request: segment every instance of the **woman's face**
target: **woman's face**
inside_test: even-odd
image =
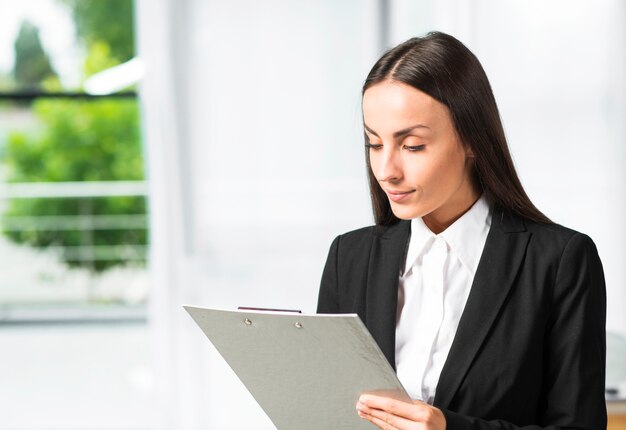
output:
[[[426,94],[408,85],[395,81],[384,81],[368,88],[363,95],[363,111],[365,131],[369,141],[369,157],[373,174],[389,199],[392,211],[397,218],[404,219],[422,217],[430,229],[439,234],[473,205],[479,194],[471,179],[473,156],[470,149],[462,143],[456,132],[447,107]]]

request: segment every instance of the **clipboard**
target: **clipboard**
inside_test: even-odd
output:
[[[229,311],[190,306],[184,307],[279,430],[317,430],[321,429],[344,430],[373,430],[375,426],[357,415],[355,407],[360,395],[364,393],[375,393],[410,402],[410,399],[389,363],[363,323],[356,314],[325,314],[311,315],[243,310]]]

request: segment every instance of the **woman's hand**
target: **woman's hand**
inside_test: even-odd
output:
[[[360,397],[356,407],[359,416],[368,420],[379,427],[384,430],[411,430],[415,429],[426,430],[446,430],[446,421],[442,411],[430,405],[418,400],[414,400],[413,403],[409,403],[385,397],[364,394]]]

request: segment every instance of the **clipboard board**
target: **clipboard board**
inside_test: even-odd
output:
[[[252,311],[247,310],[229,311],[190,306],[183,306],[188,312],[268,416],[278,430],[373,430],[375,426],[357,415],[355,407],[360,395],[364,393],[377,393],[409,402],[409,398],[392,368],[365,326],[356,314],[329,314],[309,315],[289,313]]]

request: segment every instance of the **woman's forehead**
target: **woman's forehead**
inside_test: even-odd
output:
[[[448,110],[444,105],[420,90],[406,84],[395,81],[383,81],[368,88],[363,95],[363,113],[364,121],[370,130],[379,133],[393,133],[419,124],[431,129],[437,127],[442,122],[450,122]]]

